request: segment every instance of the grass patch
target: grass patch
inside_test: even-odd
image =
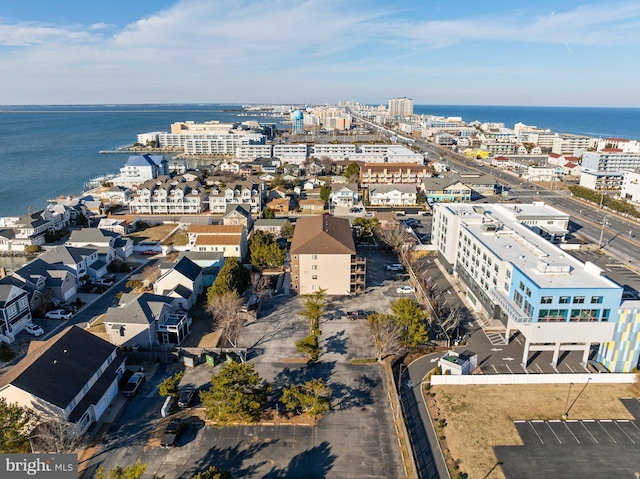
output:
[[[491,447],[499,445],[522,445],[521,441],[513,424],[513,420],[547,420],[560,419],[566,407],[568,393],[570,405],[584,385],[572,385],[570,393],[568,384],[554,385],[475,385],[453,386],[431,386],[427,401],[434,424],[440,424],[440,420],[446,420],[446,427],[441,429],[446,436],[446,443],[443,448],[450,450],[450,455],[459,465],[459,470],[468,474],[469,478],[482,478],[497,461]],[[630,414],[618,399],[632,394],[630,384],[590,384],[574,405],[569,414],[569,419],[632,419]],[[505,477],[500,470],[495,470],[490,477],[497,479]]]
[[[375,358],[355,358],[350,361],[352,365],[353,364],[372,364],[377,363],[377,359]]]

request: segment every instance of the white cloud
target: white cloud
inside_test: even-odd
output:
[[[430,74],[435,65],[453,76],[461,66],[447,62],[446,57],[466,57],[466,62],[481,67],[483,55],[472,53],[487,46],[497,49],[517,43],[531,46],[557,44],[566,53],[581,47],[602,46],[633,50],[640,41],[640,3],[592,4],[565,11],[532,12],[533,7],[516,6],[517,10],[464,18],[464,12],[455,11],[455,18],[437,18],[444,10],[421,14],[410,15],[411,4],[394,5],[355,1],[347,3],[336,0],[275,0],[268,2],[257,0],[181,0],[171,7],[149,15],[120,29],[105,23],[65,26],[29,23],[9,24],[0,20],[0,70],[13,73],[0,76],[0,103],[16,103],[3,96],[10,86],[13,99],[20,92],[24,103],[29,95],[38,94],[43,96],[59,94],[64,83],[68,103],[76,95],[94,96],[107,101],[145,101],[152,96],[172,96],[171,101],[199,100],[195,97],[227,95],[225,99],[241,100],[244,95],[255,95],[268,90],[284,96],[292,92],[332,87],[321,94],[344,97],[337,85],[353,85],[364,81],[377,86],[384,98],[385,81],[400,81],[407,86]]]

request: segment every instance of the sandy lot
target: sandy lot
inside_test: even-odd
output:
[[[457,462],[460,472],[467,473],[469,479],[482,478],[497,461],[492,449],[495,445],[518,445],[522,443],[513,424],[513,420],[545,420],[560,419],[563,413],[579,394],[583,386],[573,384],[569,392],[569,385],[521,385],[513,386],[477,385],[467,386],[438,386],[424,392],[438,437],[444,436],[443,451]],[[629,413],[618,398],[633,396],[631,385],[615,385],[589,384],[570,410],[569,419],[632,419]],[[497,479],[506,477],[498,469],[490,476]],[[444,427],[440,426],[442,418],[447,421]]]

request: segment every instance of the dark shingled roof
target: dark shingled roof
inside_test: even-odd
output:
[[[114,351],[116,347],[108,342],[76,326],[72,326],[44,342],[32,342],[29,351],[25,357],[0,379],[0,387],[10,384],[62,409],[66,408],[87,383],[100,367]]]
[[[174,267],[173,269],[192,281],[194,281],[202,271],[201,267],[186,257],[182,257]]]

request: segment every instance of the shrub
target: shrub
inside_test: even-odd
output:
[[[31,254],[36,253],[41,251],[41,246],[39,245],[28,245],[24,247],[24,252],[28,254]]]

